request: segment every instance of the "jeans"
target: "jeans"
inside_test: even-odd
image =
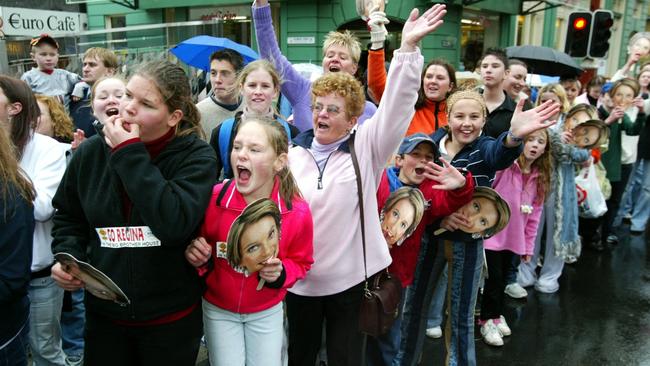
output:
[[[29,329],[27,322],[13,340],[0,350],[0,366],[27,366],[28,333]]]
[[[650,160],[644,159],[638,159],[635,165],[632,175],[629,180],[624,193],[620,208],[613,224],[615,227],[621,225],[622,219],[626,214],[632,214],[630,230],[635,231],[644,231],[646,227],[647,222],[650,217]]]
[[[53,279],[48,276],[31,280],[29,287],[30,308],[29,337],[29,343],[32,354],[33,366],[59,365],[65,366],[65,356],[62,349],[60,321],[63,297],[63,289],[57,286]]]
[[[79,289],[79,290],[69,293],[71,300],[70,308],[66,308],[66,305],[61,315],[61,321],[63,348],[65,353],[68,357],[73,356],[77,356],[81,357],[83,355],[84,341],[85,310],[84,301],[84,289]]]
[[[443,314],[446,296],[448,279],[447,272],[448,272],[447,265],[445,265],[434,291],[433,298],[430,307],[429,314],[427,320],[427,329],[437,327],[443,325]]]
[[[289,366],[314,366],[321,345],[323,322],[325,322],[326,347],[328,364],[339,366],[357,366],[362,365],[362,356],[365,351],[365,336],[358,331],[359,311],[363,294],[364,281],[340,293],[323,296],[304,296],[288,293],[286,297],[287,314],[289,322]]]
[[[218,366],[259,366],[263,365],[276,366],[281,366],[281,353],[284,331],[283,327],[284,315],[282,301],[268,309],[254,313],[246,314],[235,313],[220,308],[203,299],[203,313],[204,329],[211,365]]]

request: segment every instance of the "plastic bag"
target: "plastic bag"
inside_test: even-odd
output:
[[[590,164],[588,168],[582,168],[575,179],[576,186],[578,197],[579,213],[580,217],[587,218],[596,218],[605,214],[607,210],[607,206],[595,170],[594,164]]]

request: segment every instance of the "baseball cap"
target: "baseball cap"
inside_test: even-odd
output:
[[[52,37],[47,34],[42,34],[37,37],[33,38],[30,42],[31,47],[32,46],[37,46],[43,43],[48,44],[56,48],[57,49],[59,49],[59,46],[56,40]]]
[[[421,143],[428,143],[432,146],[434,151],[438,150],[435,143],[431,137],[423,133],[416,133],[405,137],[400,146],[398,150],[398,154],[406,154],[410,153]]]

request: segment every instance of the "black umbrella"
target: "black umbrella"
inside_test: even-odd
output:
[[[582,68],[567,54],[548,47],[524,45],[525,46],[513,46],[506,48],[508,57],[518,59],[525,62],[529,68],[528,72],[551,76],[579,76],[582,72]]]

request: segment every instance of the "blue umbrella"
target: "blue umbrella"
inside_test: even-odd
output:
[[[182,42],[170,49],[170,52],[182,61],[187,64],[194,67],[209,71],[210,65],[209,59],[211,54],[217,50],[226,49],[230,49],[237,52],[243,56],[245,64],[259,58],[258,54],[253,50],[247,46],[235,42],[229,39],[209,36],[205,35],[201,35],[193,37]]]

